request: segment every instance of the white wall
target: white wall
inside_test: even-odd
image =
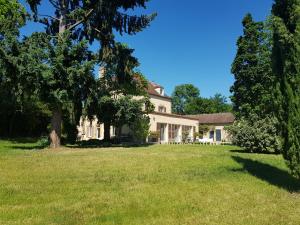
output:
[[[216,130],[221,130],[221,139],[227,142],[231,142],[229,134],[227,132],[224,128],[226,126],[228,126],[228,124],[218,124],[216,125],[209,125],[209,131],[206,133],[205,133],[203,137],[205,138],[209,138],[210,134],[210,131],[214,131],[214,142],[216,139]]]
[[[157,96],[151,95],[150,94],[150,99],[151,103],[155,106],[155,111],[158,112],[159,110],[159,106],[163,106],[166,107],[166,113],[171,113],[171,99],[169,99]]]

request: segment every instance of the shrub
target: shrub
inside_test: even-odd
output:
[[[189,134],[189,132],[187,131],[183,131],[182,134],[182,142],[184,143],[188,142]]]
[[[251,120],[241,119],[237,121],[231,126],[225,128],[230,135],[232,139],[232,143],[238,146],[245,148],[245,150],[252,152],[257,152],[266,153],[266,152],[273,153],[279,153],[281,149],[281,143],[279,134],[276,127],[278,122],[276,118],[272,117],[267,117],[263,119],[259,119],[257,116],[252,116]]]
[[[199,127],[199,137],[202,138],[203,138],[204,134],[206,134],[210,129],[210,127],[209,126],[204,124],[200,124]]]
[[[142,144],[144,144],[145,143],[148,136],[149,136],[150,122],[150,118],[147,116],[145,115],[141,117],[136,119],[130,126],[131,129],[133,133],[133,138],[135,143]]]
[[[149,134],[149,138],[148,136],[149,142],[158,142],[158,141],[160,134],[158,131],[151,131]]]
[[[41,148],[45,148],[50,146],[50,144],[49,137],[47,136],[43,136],[37,141],[37,145]]]

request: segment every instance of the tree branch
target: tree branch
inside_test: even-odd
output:
[[[59,21],[61,19],[48,15],[38,14],[38,16],[43,17],[48,17],[55,20]]]
[[[95,9],[91,9],[86,15],[84,15],[83,19],[80,20],[74,23],[74,24],[67,28],[68,31],[69,29],[69,31],[73,29],[77,26],[79,25],[87,19],[91,14],[94,10]]]
[[[60,9],[60,7],[58,3],[53,0],[49,0],[50,4],[56,9]]]

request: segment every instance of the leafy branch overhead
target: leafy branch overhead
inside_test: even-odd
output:
[[[112,42],[114,37],[113,32],[114,30],[120,34],[125,34],[133,35],[145,29],[156,16],[156,13],[149,15],[131,15],[129,11],[139,7],[146,8],[146,4],[147,0],[129,0],[125,1],[119,0],[120,1],[102,0],[48,0],[55,9],[55,16],[49,15],[39,15],[38,7],[41,2],[40,0],[27,0],[34,14],[33,14],[36,21],[42,23],[46,26],[48,34],[55,35],[59,32],[59,23],[63,23],[65,25],[65,29],[71,31],[79,40],[84,38],[92,42],[96,39],[101,41],[102,46],[108,45]]]

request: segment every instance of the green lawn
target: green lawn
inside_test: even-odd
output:
[[[230,146],[199,146],[193,145],[155,146],[139,148],[81,149],[63,149],[54,151],[46,150],[33,150],[35,144],[14,143],[6,141],[0,141],[0,224],[6,225],[15,224],[27,225],[42,224],[68,224],[72,225],[95,224],[134,224],[138,225],[151,224],[171,225],[196,224],[264,224],[300,224],[300,184],[288,174],[287,169],[281,156],[239,153],[238,148]]]

